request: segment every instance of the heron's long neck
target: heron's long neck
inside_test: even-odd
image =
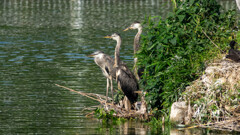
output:
[[[117,44],[115,48],[115,64],[117,68],[119,66],[120,56],[120,48],[121,44],[121,40],[120,37],[117,41]]]
[[[240,1],[238,0],[236,0],[237,5],[240,11]]]
[[[135,37],[134,40],[134,54],[137,54],[135,53],[139,50],[140,44],[140,36],[142,32],[142,27],[140,27],[139,29],[138,27],[138,32]]]

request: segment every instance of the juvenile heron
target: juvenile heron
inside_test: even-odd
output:
[[[126,31],[130,29],[138,29],[138,31],[136,35],[135,34],[134,42],[134,46],[133,44],[134,48],[134,55],[136,54],[140,47],[140,37],[142,33],[142,27],[140,22],[136,21],[135,22],[130,25],[130,26],[123,30]],[[137,58],[134,58],[134,72],[137,79],[140,80],[141,75],[142,77],[143,68],[139,68],[138,70],[137,65]]]
[[[105,38],[110,38],[117,41],[117,44],[115,48],[115,53],[114,66],[116,69],[116,73],[115,71],[116,77],[116,79],[118,86],[124,93],[127,97],[128,99],[131,103],[132,104],[137,101],[138,95],[134,92],[139,90],[139,86],[137,81],[134,75],[124,63],[123,65],[120,61],[120,54],[121,38],[119,34],[114,33],[110,36],[105,36]]]
[[[115,70],[117,70],[113,67],[114,63],[114,59],[108,55],[101,51],[95,51],[95,52],[87,56],[92,57],[94,57],[94,62],[100,67],[102,71],[104,76],[107,78],[106,97],[106,103],[108,100],[108,95],[109,85],[109,81],[110,81],[112,97],[113,100],[113,88],[112,79],[115,79],[116,77]]]

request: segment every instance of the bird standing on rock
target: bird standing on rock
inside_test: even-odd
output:
[[[228,55],[226,55],[226,58],[230,59],[236,62],[240,62],[240,51],[235,49],[234,46],[237,44],[234,40],[230,42],[230,47],[231,47],[228,53]]]

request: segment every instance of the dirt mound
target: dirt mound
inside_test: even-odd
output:
[[[237,63],[230,60],[224,59],[225,60],[218,61],[211,64],[207,67],[203,75],[198,79],[191,84],[193,85],[188,86],[179,101],[184,101],[186,102],[190,101],[193,114],[192,113],[192,117],[194,122],[199,124],[208,123],[215,126],[217,125],[212,123],[226,123],[223,121],[231,121],[230,123],[236,122],[230,126],[227,124],[231,128],[240,129],[240,71],[240,63]]]

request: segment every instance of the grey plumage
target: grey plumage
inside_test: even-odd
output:
[[[142,27],[140,22],[136,21],[135,22],[130,25],[130,26],[123,30],[126,31],[130,29],[138,29],[138,31],[136,35],[135,34],[133,49],[134,47],[134,55],[136,54],[140,47],[140,37],[142,33]],[[134,72],[137,79],[137,80],[141,80],[140,79],[143,73],[144,69],[142,68],[137,68],[137,58],[135,58],[134,61]]]
[[[113,99],[113,87],[112,80],[115,79],[116,79],[116,73],[115,75],[116,70],[117,69],[113,67],[114,63],[114,59],[108,55],[101,51],[95,51],[95,52],[89,55],[89,57],[94,57],[94,61],[101,69],[103,73],[103,74],[107,79],[106,96],[107,100],[105,101],[108,101],[108,94],[109,86],[109,82],[110,80],[110,84],[112,96]]]
[[[121,38],[119,34],[118,34],[115,33],[110,36],[106,36],[106,38],[110,38],[117,41],[117,44],[115,48],[115,56],[114,67],[116,67],[116,79],[118,86],[124,93],[132,104],[137,101],[138,95],[138,94],[134,92],[139,90],[139,86],[135,77],[128,67],[120,61],[120,54]]]
[[[90,56],[94,57],[94,61],[101,69],[105,77],[109,78],[110,76],[111,74],[114,79],[116,78],[116,77],[113,71],[114,70],[113,66],[114,64],[114,59],[110,56],[101,51],[95,51],[95,52],[90,55]]]
[[[126,31],[130,29],[137,29],[138,31],[136,35],[135,34],[134,43],[134,47],[133,45],[134,49],[134,54],[136,54],[140,47],[140,37],[142,33],[142,27],[140,22],[136,21],[135,22],[130,25],[130,26],[123,30]]]

